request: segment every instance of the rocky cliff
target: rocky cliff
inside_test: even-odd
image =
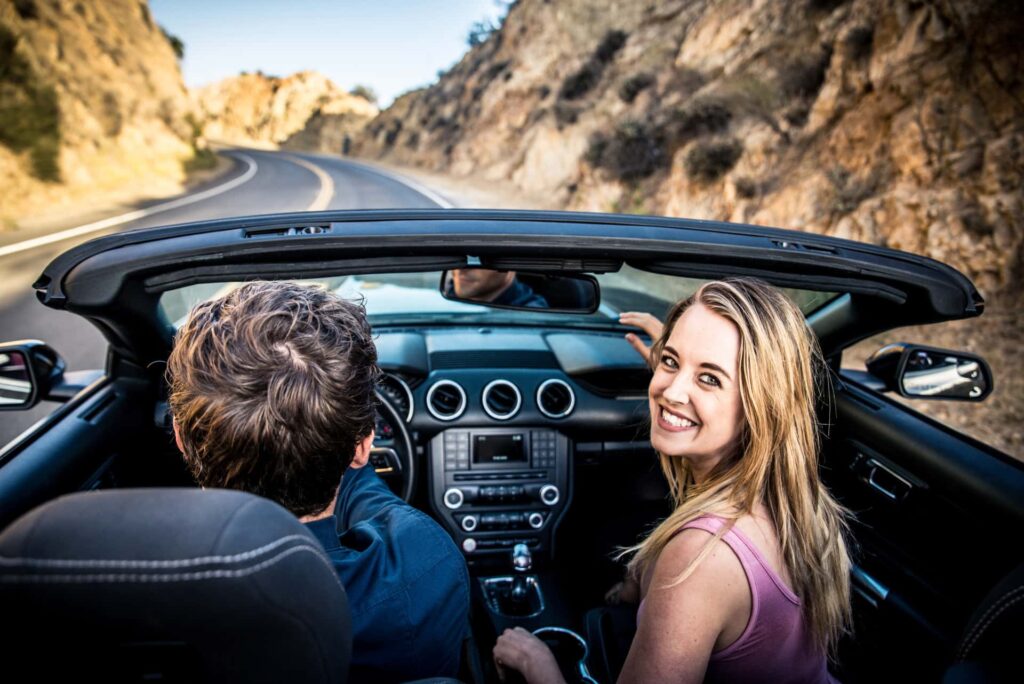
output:
[[[198,89],[193,96],[204,121],[204,133],[208,139],[244,145],[283,145],[288,147],[340,153],[344,137],[358,132],[362,126],[378,113],[377,107],[363,98],[346,93],[324,76],[315,72],[305,71],[283,78],[257,73],[247,73]]]
[[[1024,227],[1024,14],[1015,0],[795,0],[662,0],[658,2],[620,2],[616,0],[521,0],[512,7],[499,30],[475,47],[434,86],[403,96],[369,125],[353,150],[358,154],[465,176],[472,175],[557,194],[566,208],[596,211],[640,212],[767,224],[857,239],[934,256],[968,273],[988,296],[1020,297]]]
[[[167,36],[153,21],[145,0],[106,0],[102,2],[69,2],[58,0],[5,0],[0,3],[0,205],[5,223],[11,223],[14,217],[77,197],[154,182],[180,181],[183,161],[191,157],[193,132],[187,118],[189,104],[174,51]]]

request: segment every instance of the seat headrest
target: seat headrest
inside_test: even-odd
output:
[[[8,659],[32,658],[36,679],[95,674],[106,681],[158,676],[177,681],[278,681],[345,682],[351,653],[351,632],[347,598],[335,571],[318,542],[291,513],[267,499],[236,491],[181,489],[138,489],[82,493],[59,498],[25,514],[0,534],[0,601],[4,614],[2,641]]]

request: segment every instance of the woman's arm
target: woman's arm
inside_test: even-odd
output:
[[[747,580],[739,560],[723,542],[715,542],[711,551],[684,582],[670,586],[710,540],[710,535],[702,530],[688,529],[677,535],[662,551],[655,565],[639,618],[637,631],[619,679],[620,684],[658,681],[699,682],[703,680],[709,659],[724,631],[735,632],[737,621],[749,619],[750,600]]]

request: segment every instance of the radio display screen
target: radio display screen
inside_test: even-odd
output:
[[[523,434],[502,434],[498,435],[474,435],[473,463],[494,466],[498,465],[526,463],[527,457],[524,448]]]

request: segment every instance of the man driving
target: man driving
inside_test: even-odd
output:
[[[200,486],[242,490],[274,500],[296,515],[323,545],[348,594],[353,630],[351,681],[396,681],[457,674],[461,644],[468,626],[469,582],[465,562],[451,539],[436,522],[395,496],[367,464],[374,439],[376,382],[381,372],[364,308],[324,290],[285,282],[253,282],[196,307],[178,334],[168,362],[169,398],[176,440],[186,464]]]
[[[480,268],[453,269],[450,273],[451,278],[449,294],[453,293],[458,298],[472,301],[485,302],[501,306],[509,306],[539,308],[548,308],[548,303],[545,298],[535,292],[530,286],[518,279],[515,271],[502,271]]]

